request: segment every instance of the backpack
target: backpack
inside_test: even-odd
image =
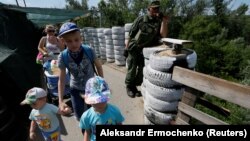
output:
[[[91,49],[88,45],[81,45],[82,48],[84,53],[88,58],[91,62],[93,69],[95,73],[96,74],[97,74],[96,70],[94,66],[94,58],[93,53]],[[62,59],[67,69],[69,70],[69,64],[68,59],[69,55],[67,47],[64,51],[63,49],[62,55]]]

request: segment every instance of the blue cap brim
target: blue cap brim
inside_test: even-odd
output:
[[[78,28],[75,28],[68,30],[61,33],[60,32],[58,36],[60,37],[65,34],[73,31],[80,31],[80,29]]]

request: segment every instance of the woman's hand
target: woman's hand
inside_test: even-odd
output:
[[[49,56],[47,52],[43,52],[43,56],[46,57],[48,57]]]
[[[35,140],[35,138],[36,136],[34,131],[30,132],[29,136],[31,140]]]

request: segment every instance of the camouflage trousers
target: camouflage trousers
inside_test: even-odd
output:
[[[138,50],[136,45],[134,44],[133,43],[131,47],[130,45],[128,52],[127,65],[127,72],[125,80],[125,84],[128,86],[140,86],[142,83],[143,79],[143,75],[144,59],[142,52],[143,51]],[[132,49],[133,48],[135,49]]]

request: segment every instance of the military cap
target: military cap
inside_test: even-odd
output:
[[[156,0],[155,0],[151,2],[149,6],[150,7],[160,7],[160,1]]]

